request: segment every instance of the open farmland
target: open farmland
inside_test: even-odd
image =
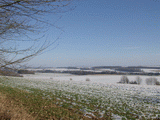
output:
[[[150,76],[140,76],[142,79],[142,85],[121,84],[117,84],[121,77],[120,75],[95,75],[79,76],[67,74],[36,74],[34,75],[24,75],[24,78],[13,78],[7,77],[1,77],[0,82],[3,85],[28,91],[30,93],[36,92],[34,94],[40,94],[34,89],[40,90],[43,98],[41,99],[50,100],[56,97],[56,101],[54,104],[61,107],[68,109],[74,109],[74,113],[82,112],[84,117],[88,118],[107,119],[107,118],[114,119],[155,119],[160,117],[160,86],[145,85],[144,80]],[[136,76],[128,76],[129,80],[135,80]],[[157,76],[158,81],[160,81],[160,77]],[[85,81],[87,77],[90,81]]]

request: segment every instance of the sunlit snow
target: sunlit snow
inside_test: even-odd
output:
[[[94,116],[94,112],[98,110],[99,118],[103,117],[105,111],[110,110],[117,111],[111,115],[115,118],[125,118],[128,113],[133,115],[139,118],[143,117],[147,119],[154,118],[160,114],[160,86],[148,85],[145,84],[145,79],[150,77],[148,76],[140,76],[142,79],[142,85],[122,84],[118,84],[119,80],[121,79],[121,75],[86,75],[82,76],[67,74],[39,73],[34,75],[24,75],[24,78],[20,78],[10,81],[4,80],[6,81],[1,81],[1,83],[24,89],[31,88],[35,88],[51,92],[56,95],[59,90],[61,95],[56,99],[61,99],[61,97],[73,100],[72,105],[75,106],[82,106],[81,102],[89,105],[90,104],[94,104],[94,110],[89,109],[88,107],[84,106],[82,110],[86,116]],[[135,80],[137,76],[127,76],[130,81]],[[160,81],[160,76],[155,77]],[[69,101],[63,100],[62,104]],[[90,79],[90,81],[86,81],[86,78]],[[46,97],[50,99],[50,96]]]

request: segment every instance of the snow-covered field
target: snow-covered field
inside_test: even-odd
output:
[[[47,79],[58,80],[64,80],[64,81],[72,79],[74,81],[79,81],[83,82],[86,81],[86,78],[89,78],[91,83],[96,82],[96,83],[115,84],[120,81],[120,80],[122,76],[123,75],[74,75],[70,74],[58,73],[37,73],[34,75],[30,74],[26,74],[22,75],[25,77],[23,78],[32,79],[42,79],[49,80]],[[141,80],[142,78],[142,84],[140,85],[146,85],[145,81],[147,77],[148,78],[149,78],[152,76],[140,76]],[[136,77],[138,76],[133,75],[129,75],[127,76],[130,81],[132,81],[136,80]],[[153,77],[157,78],[158,81],[160,81],[160,76],[155,76]]]
[[[144,119],[150,119],[155,118],[159,116],[160,118],[160,86],[149,85],[145,85],[145,79],[151,76],[140,76],[142,79],[142,85],[122,84],[116,84],[121,80],[121,75],[91,75],[79,76],[67,74],[40,73],[33,75],[24,75],[24,78],[17,78],[12,80],[0,80],[0,83],[27,90],[30,92],[32,92],[31,88],[42,89],[40,90],[47,91],[54,93],[52,94],[57,96],[57,99],[61,100],[61,104],[68,102],[72,103],[71,107],[75,106],[79,106],[81,111],[83,111],[85,116],[90,117],[95,116],[97,112],[100,118],[107,114],[110,110],[112,112],[112,116],[117,119],[123,119],[121,118],[127,119],[131,118]],[[136,79],[136,76],[127,76],[129,79],[131,81]],[[155,77],[160,81],[160,75]],[[51,99],[49,95],[44,95],[49,99]],[[90,79],[90,81],[86,81],[86,77]],[[73,100],[71,101],[68,100]]]
[[[160,72],[160,70],[158,69],[140,69],[143,71],[147,73],[156,73]]]

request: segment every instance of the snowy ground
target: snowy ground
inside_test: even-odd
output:
[[[24,75],[24,78],[17,78],[13,80],[1,80],[0,83],[11,86],[20,88],[25,89],[32,92],[30,88],[35,88],[51,92],[55,95],[58,95],[57,99],[62,100],[61,104],[71,102],[66,100],[68,100],[72,99],[72,106],[69,107],[77,106],[81,107],[81,111],[83,111],[85,116],[94,116],[98,112],[100,118],[104,116],[109,111],[113,111],[112,116],[117,119],[119,118],[130,119],[128,118],[149,119],[154,118],[160,115],[160,86],[145,85],[145,79],[151,76],[140,76],[142,79],[142,85],[121,84],[117,84],[122,76],[120,75],[91,75],[79,76],[68,74],[39,73],[34,75]],[[135,80],[136,76],[127,76],[130,81]],[[160,75],[155,77],[160,81]],[[90,79],[90,81],[86,81],[86,77]],[[44,95],[48,98],[51,99],[50,96]]]
[[[147,73],[159,73],[160,71],[160,69],[140,69],[143,71]]]
[[[48,80],[46,79],[61,80],[68,80],[72,79],[74,81],[86,81],[86,78],[89,78],[90,79],[90,83],[91,82],[103,83],[108,84],[106,83],[111,84],[115,84],[120,81],[120,80],[122,76],[123,75],[74,75],[70,74],[56,73],[37,73],[34,75],[27,74],[25,75],[26,74],[22,75],[25,77],[23,78],[32,79],[44,79]],[[147,77],[148,78],[152,77],[153,76],[141,76],[140,77],[142,80],[142,85],[146,85],[145,81]],[[136,77],[138,76],[133,75],[129,75],[126,77],[128,77],[130,81],[132,81],[136,80]],[[157,78],[158,81],[160,81],[160,76],[154,76],[156,78]]]

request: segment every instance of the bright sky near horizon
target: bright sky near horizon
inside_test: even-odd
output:
[[[46,52],[43,54],[34,58],[34,59],[28,62],[31,66],[63,67],[72,66],[78,66],[82,67],[91,66],[99,66],[104,65],[108,66],[116,65],[125,66],[152,65],[160,65],[160,0],[76,0],[72,2],[71,6],[76,6],[75,10],[70,10],[67,12],[55,15],[55,14],[46,17],[53,21],[56,25],[64,30],[61,35],[56,28],[52,27],[45,33],[49,36],[46,38],[55,40],[60,35],[58,41],[53,45],[54,49]],[[55,16],[59,16],[62,15],[61,19],[56,18]]]

